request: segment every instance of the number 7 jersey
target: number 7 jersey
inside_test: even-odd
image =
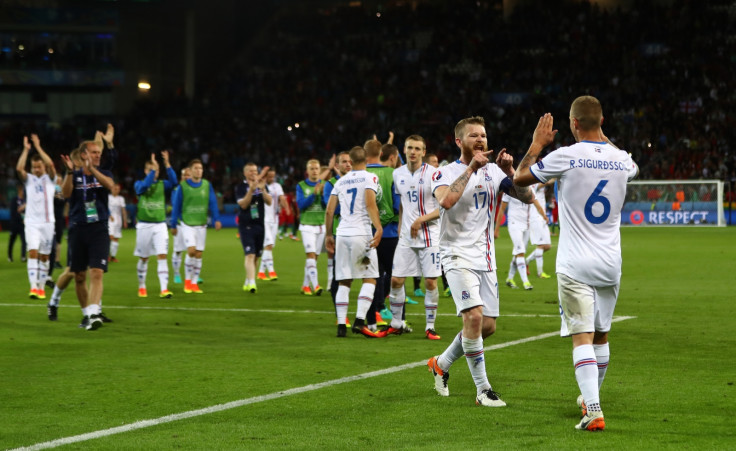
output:
[[[424,162],[413,174],[409,170],[408,165],[401,166],[393,172],[394,189],[401,199],[401,229],[399,238],[406,246],[414,248],[425,248],[439,245],[439,220],[424,222],[415,238],[411,238],[411,225],[420,217],[426,215],[437,209],[439,205],[437,201],[432,195],[431,181],[436,169]]]
[[[455,205],[448,209],[440,208],[440,247],[441,261],[445,270],[454,269],[470,269],[484,271],[496,271],[495,251],[493,242],[495,210],[497,200],[501,191],[507,192],[512,185],[511,181],[495,163],[489,163],[471,175],[463,193]],[[438,169],[432,179],[432,193],[440,186],[449,186],[469,167],[457,159],[456,161]]]
[[[336,235],[341,236],[373,236],[372,224],[366,208],[365,193],[368,189],[378,192],[378,176],[363,170],[355,170],[341,177],[335,184],[330,196],[337,196],[340,207],[340,222],[336,231]]]
[[[620,221],[621,209],[625,199],[627,182],[637,176],[638,168],[628,153],[603,142],[582,141],[571,146],[560,148],[552,152],[530,168],[532,174],[543,183],[552,178],[558,178],[558,199],[560,235],[557,257],[557,272],[562,273],[580,282],[593,286],[612,286],[618,284],[621,276]]]

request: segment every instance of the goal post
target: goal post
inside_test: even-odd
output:
[[[627,185],[626,201],[623,206],[621,219],[622,225],[641,226],[725,226],[724,205],[724,182],[717,180],[634,180]]]

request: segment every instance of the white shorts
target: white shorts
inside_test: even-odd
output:
[[[426,248],[413,248],[408,246],[400,240],[394,252],[392,275],[396,277],[406,277],[423,276],[426,278],[438,278],[441,274],[439,247],[435,246]]]
[[[477,306],[482,306],[482,312],[483,316],[496,318],[499,316],[499,308],[498,285],[496,273],[491,271],[481,271],[469,269],[451,269],[445,271],[445,276],[448,282],[457,310],[457,316],[461,316],[461,312]]]
[[[533,212],[532,214],[537,214],[538,218],[531,221],[530,226],[530,231],[529,235],[531,244],[536,245],[547,245],[551,244],[551,238],[549,228],[546,221],[546,218],[541,218],[537,213]]]
[[[512,255],[526,254],[526,244],[529,238],[529,229],[526,224],[510,222],[507,227],[513,246]]]
[[[278,233],[278,223],[270,222],[264,222],[264,238],[263,247],[270,246],[274,246],[276,241],[276,237]]]
[[[325,233],[326,229],[324,225],[308,225],[300,224],[299,231],[301,232],[303,245],[306,253],[314,253],[319,256],[322,250],[325,237]]]
[[[26,241],[28,250],[37,250],[40,255],[50,255],[54,241],[55,227],[55,223],[48,223],[34,224],[26,224],[24,228]]]
[[[581,333],[600,332],[606,332],[610,331],[612,319],[619,289],[619,285],[600,287],[595,287],[582,283],[558,272],[558,291],[560,307],[560,312],[562,320],[561,327],[561,336],[567,336]]]
[[[118,239],[122,237],[122,222],[120,221],[114,221],[116,222],[109,221],[108,224],[108,233],[111,237],[118,238]]]
[[[373,236],[351,236],[347,237],[341,236],[336,236],[336,243],[334,260],[335,276],[336,281],[370,278],[378,278],[379,274],[378,267],[378,260],[376,248],[372,248],[368,251],[365,250]],[[369,261],[364,261],[366,256]]]
[[[174,252],[178,253],[186,251],[187,249],[184,239],[183,233],[179,231],[175,236],[174,234],[173,244]]]
[[[136,256],[146,258],[155,255],[168,255],[168,231],[166,223],[155,223],[137,222],[136,227],[136,244],[134,254]]]
[[[183,235],[184,244],[186,249],[193,247],[198,251],[204,251],[205,249],[206,236],[207,226],[191,226],[181,223],[178,227],[178,233]]]

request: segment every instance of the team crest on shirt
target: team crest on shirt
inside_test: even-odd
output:
[[[470,295],[468,291],[464,290],[463,290],[461,294],[461,298],[462,300],[466,300],[470,298]]]
[[[400,180],[400,185],[404,185],[405,184],[405,180],[403,179]]]
[[[420,184],[420,185],[424,183],[424,180],[422,179],[420,179],[418,183]]]
[[[486,182],[490,182],[491,181],[491,177],[487,172],[485,175],[485,180]]]
[[[441,179],[442,175],[441,170],[440,172],[439,170],[435,172],[432,177],[433,181],[437,181]]]
[[[539,169],[544,169],[544,165],[542,160],[541,160],[536,164]]]

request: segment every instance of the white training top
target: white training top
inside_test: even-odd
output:
[[[124,197],[120,195],[115,196],[109,193],[108,198],[108,207],[110,214],[111,222],[122,226],[123,221],[122,212],[126,205]]]
[[[483,271],[492,271],[496,269],[495,253],[493,240],[495,209],[497,199],[501,191],[507,192],[512,185],[512,181],[506,175],[495,163],[490,163],[472,174],[462,195],[455,205],[448,210],[440,207],[440,247],[441,261],[445,270],[456,269],[471,269]],[[450,185],[467,169],[467,165],[458,160],[436,170],[432,180],[432,189],[433,195],[437,187]]]
[[[603,142],[582,141],[571,146],[560,148],[552,152],[530,168],[532,174],[543,183],[552,178],[558,178],[558,201],[560,228],[560,236],[557,257],[557,271],[583,283],[593,286],[611,286],[619,283],[621,275],[620,214],[626,193],[626,183],[638,175],[638,168],[628,153]]]
[[[372,224],[366,208],[365,191],[369,189],[378,192],[378,179],[377,175],[370,173],[365,170],[354,170],[343,176],[337,181],[330,195],[337,196],[340,206],[340,222],[336,231],[337,236],[372,236],[373,234],[371,226]]]
[[[55,191],[55,184],[47,173],[39,177],[28,171],[24,185],[26,195],[25,224],[38,224],[55,223],[54,207],[53,202]]]
[[[266,185],[267,191],[272,197],[272,203],[269,207],[264,201],[264,222],[269,223],[278,223],[279,205],[279,197],[285,195],[282,187],[279,183],[274,181],[273,183]]]
[[[437,201],[432,195],[431,179],[436,169],[424,162],[413,174],[409,170],[408,165],[401,166],[393,172],[394,189],[401,199],[401,228],[399,240],[409,247],[420,248],[435,246],[439,245],[439,219],[432,220],[424,223],[415,238],[411,238],[411,225],[420,217],[432,212],[440,206]]]

